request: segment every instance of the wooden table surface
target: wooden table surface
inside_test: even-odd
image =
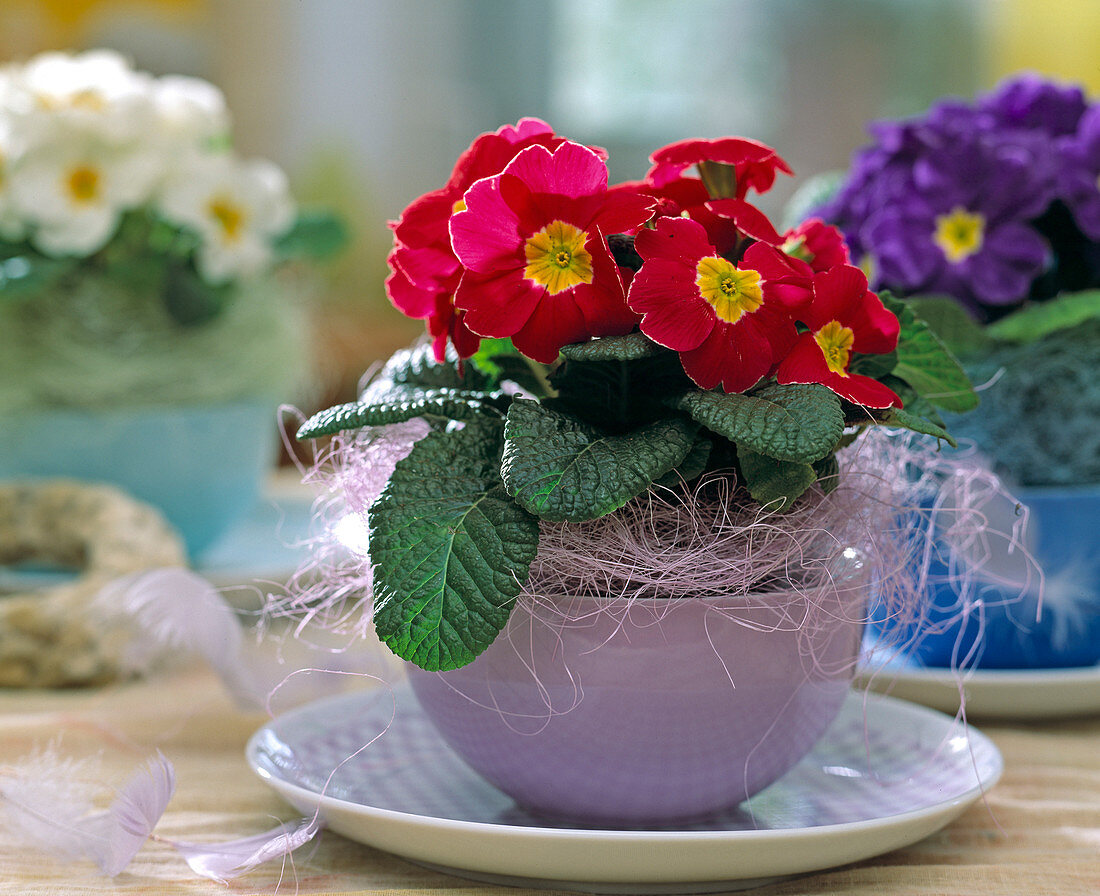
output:
[[[992,723],[979,726],[1000,748],[1007,764],[1004,777],[988,796],[947,828],[920,843],[864,862],[755,889],[757,896],[871,894],[886,896],[1096,896],[1100,893],[1100,717],[1040,723]],[[60,692],[0,691],[0,770],[53,741],[64,755],[98,757],[105,779],[119,782],[156,748],[175,765],[179,787],[156,831],[166,837],[183,840],[231,839],[259,832],[296,814],[250,772],[242,755],[245,742],[266,716],[238,711],[212,673],[192,667],[98,690]],[[37,896],[78,893],[205,894],[435,894],[526,894],[555,892],[487,886],[436,873],[325,831],[315,845],[305,846],[285,868],[272,862],[224,886],[194,875],[169,846],[150,841],[121,875],[109,880],[87,862],[66,862],[0,844],[0,892]]]

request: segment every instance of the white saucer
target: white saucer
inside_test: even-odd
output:
[[[960,694],[965,694],[965,709],[968,718],[1012,720],[1038,720],[1100,714],[1100,666],[1027,670],[975,670],[957,671],[945,668],[930,668],[917,665],[910,661],[894,659],[884,662],[870,658],[862,663],[856,682],[878,692],[918,703],[954,715],[960,709]]]
[[[299,810],[308,813],[319,807],[330,828],[351,839],[457,875],[497,883],[616,893],[686,893],[740,889],[868,858],[920,840],[957,817],[999,779],[1003,759],[988,737],[944,715],[891,698],[852,693],[825,739],[794,769],[751,801],[710,822],[669,829],[613,830],[560,823],[529,813],[466,767],[440,739],[405,686],[325,699],[280,716],[259,730],[248,743],[247,758],[256,773]]]

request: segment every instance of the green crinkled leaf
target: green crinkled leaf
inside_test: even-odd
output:
[[[840,469],[836,455],[832,453],[816,461],[812,465],[818,481],[826,494],[832,492],[838,486]]]
[[[978,398],[964,369],[928,324],[917,318],[909,305],[885,293],[880,296],[887,308],[897,316],[902,326],[896,351],[897,361],[891,374],[911,385],[921,397],[941,408],[957,413],[973,410],[978,405]]]
[[[482,339],[479,350],[466,363],[474,367],[496,386],[507,380],[515,383],[532,394],[542,398],[550,393],[545,366],[525,357],[516,350],[509,339],[504,338]]]
[[[748,449],[785,461],[808,463],[824,456],[834,449],[844,427],[843,411],[837,395],[819,384],[768,385],[750,395],[746,394],[691,391],[679,397],[675,405],[709,429]]]
[[[597,338],[584,343],[563,346],[560,353],[569,360],[582,361],[636,360],[644,358],[657,356],[668,351],[650,340],[642,333],[636,331],[622,336]]]
[[[946,428],[946,423],[936,407],[919,395],[908,383],[891,376],[883,378],[883,383],[893,390],[902,400],[904,409],[910,413],[922,417],[938,426]]]
[[[786,462],[739,446],[738,453],[739,465],[747,487],[752,497],[758,502],[773,509],[789,509],[797,498],[818,479],[818,473],[810,463]]]
[[[666,399],[695,387],[683,372],[678,355],[672,352],[663,351],[657,355],[629,361],[601,360],[567,361],[550,376],[550,384],[557,392],[557,397],[545,402],[548,407],[579,418],[606,430],[625,432],[667,415]]]
[[[1072,293],[1065,293],[1053,299],[1029,305],[989,325],[985,330],[989,335],[1000,340],[1017,343],[1027,343],[1036,341],[1052,333],[1078,326],[1091,319],[1100,318],[1100,289]]]
[[[984,327],[967,312],[957,300],[949,296],[908,296],[905,301],[912,309],[916,317],[928,324],[950,351],[957,355],[982,354],[991,349],[992,341]]]
[[[174,320],[185,326],[197,326],[207,322],[218,316],[231,300],[235,291],[232,283],[214,285],[206,282],[191,264],[174,262],[164,271],[163,294],[165,307]]]
[[[679,465],[654,481],[654,484],[670,488],[677,486],[682,482],[690,482],[702,475],[706,470],[712,454],[713,442],[708,438],[702,435],[697,435],[689,453]]]
[[[425,390],[405,386],[392,388],[389,392],[372,395],[369,400],[362,400],[333,407],[315,414],[300,427],[296,435],[299,440],[316,438],[351,429],[402,422],[419,416],[434,416],[457,420],[468,420],[486,414],[500,417],[512,398],[501,393],[487,393],[448,389]]]
[[[878,413],[878,420],[882,425],[900,428],[935,437],[943,440],[953,447],[958,447],[956,441],[944,427],[907,409],[893,408],[888,408]]]
[[[424,343],[394,353],[361,397],[365,399],[371,394],[382,394],[397,386],[407,385],[430,389],[455,389],[471,391],[490,391],[496,384],[492,379],[474,365],[466,363],[460,373],[457,356],[449,345],[447,358],[443,363],[436,361],[430,344]]]
[[[593,519],[614,511],[642,492],[654,481],[680,464],[692,449],[698,426],[680,418],[666,418],[621,435],[609,435],[579,420],[532,401],[516,400],[509,409],[505,426],[505,446],[501,471],[506,488],[520,506],[544,519],[581,521]]]
[[[503,490],[498,470],[502,423],[484,418],[468,422],[462,429],[431,433],[416,444],[408,457],[398,463],[383,493],[368,510],[374,582],[374,624],[381,639],[400,657],[428,670],[450,670],[468,664],[493,642],[506,623],[538,550],[539,521],[516,505]]]
[[[283,258],[302,257],[321,259],[331,257],[344,248],[348,240],[348,232],[342,220],[327,212],[312,211],[300,213],[291,228],[277,240],[274,247],[277,254]]]

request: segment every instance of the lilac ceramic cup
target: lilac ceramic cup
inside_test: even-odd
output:
[[[741,598],[582,602],[565,599],[519,602],[503,634],[471,665],[451,672],[431,673],[410,666],[410,682],[425,711],[450,746],[480,774],[528,809],[580,822],[615,825],[677,823],[704,818],[738,804],[776,780],[812,748],[838,712],[852,677],[859,646],[867,590],[864,569],[860,568],[825,590]]]

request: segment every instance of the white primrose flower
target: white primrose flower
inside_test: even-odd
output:
[[[103,247],[115,232],[121,212],[147,202],[162,170],[160,159],[150,153],[121,151],[92,140],[59,140],[25,155],[10,175],[10,191],[15,208],[29,225],[31,242],[44,254],[87,256]]]
[[[60,53],[45,53],[35,57],[23,66],[9,68],[10,87],[3,104],[31,145],[54,134],[53,128],[60,122],[66,129],[111,143],[122,144],[141,139],[156,124],[152,76],[135,71],[124,57],[112,51],[97,50],[75,55]]]
[[[157,117],[157,138],[164,141],[168,148],[177,152],[183,149],[198,149],[212,141],[229,134],[230,118],[224,95],[216,86],[202,79],[180,76],[163,76],[153,84],[153,101]]]
[[[273,242],[290,227],[295,211],[285,175],[280,168],[264,160],[241,160],[228,153],[194,155],[174,167],[162,190],[159,206],[165,220],[196,232],[201,240],[197,261],[201,274],[211,283],[221,283],[233,278],[253,276],[266,270],[273,261]]]

